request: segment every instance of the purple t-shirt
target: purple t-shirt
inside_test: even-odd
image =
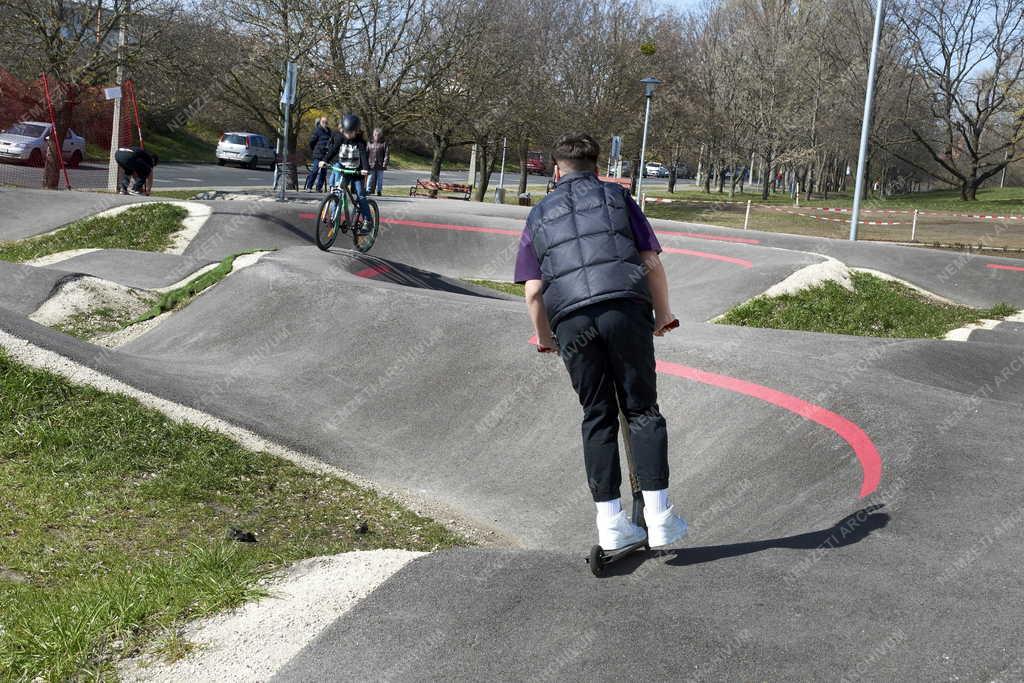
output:
[[[635,201],[630,195],[624,194],[627,210],[629,214],[630,224],[636,246],[638,251],[654,251],[661,254],[662,249],[653,229]],[[540,265],[532,246],[532,240],[527,229],[523,230],[515,266],[515,283],[522,284],[529,280],[541,280],[542,276]]]

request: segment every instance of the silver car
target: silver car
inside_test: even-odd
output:
[[[267,138],[259,134],[248,132],[226,132],[221,137],[216,150],[216,156],[218,164],[235,163],[240,164],[252,169],[262,166],[273,168],[277,160],[277,155],[276,151]]]
[[[0,161],[28,163],[33,166],[42,166],[45,158],[46,148],[52,126],[49,122],[22,121],[13,125],[0,133]],[[62,145],[62,155],[65,163],[72,168],[77,167],[84,158],[86,141],[69,128]]]

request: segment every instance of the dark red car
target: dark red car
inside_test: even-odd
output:
[[[537,151],[528,152],[526,166],[528,174],[532,174],[547,175],[548,173],[544,153]]]

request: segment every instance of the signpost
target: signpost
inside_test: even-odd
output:
[[[608,171],[608,175],[612,177],[621,177],[621,150],[622,138],[618,135],[612,136],[609,158]]]
[[[284,201],[287,185],[291,178],[293,165],[289,163],[289,149],[288,144],[290,133],[290,111],[295,102],[297,83],[297,64],[289,61],[286,66],[286,74],[281,93],[280,103],[283,109],[284,119],[283,141],[281,146],[282,152],[282,162],[279,166],[275,182],[279,183],[278,201]]]

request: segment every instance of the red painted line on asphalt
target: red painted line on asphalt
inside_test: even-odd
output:
[[[318,214],[314,213],[306,212],[302,212],[297,215],[301,219],[316,219]]]
[[[679,236],[718,241],[755,245],[760,244],[760,240],[748,238],[733,237],[713,235],[697,233],[663,230],[656,230],[656,234],[663,234],[673,236]]]
[[[410,227],[494,234],[509,235],[518,237],[522,234],[522,230],[515,230],[435,223],[400,219],[382,219],[380,222]],[[663,247],[663,252],[697,257],[725,262],[751,269],[754,265],[748,260],[699,251],[667,247]]]
[[[371,266],[354,273],[357,277],[366,278],[372,278],[385,273],[391,272],[391,268],[386,265],[380,265],[376,266]]]
[[[663,252],[668,253],[686,255],[725,262],[740,266],[746,268],[753,268],[753,263],[748,260],[716,254],[692,250],[669,247],[663,247]]]
[[[521,230],[514,230],[473,226],[457,225],[425,222],[401,219],[381,219],[382,223],[399,225],[418,228],[436,229],[457,231],[520,236],[522,232]]]
[[[1010,266],[1009,265],[995,264],[989,263],[991,264],[986,264],[986,268],[994,269],[1016,271],[1024,272],[1024,267]]]
[[[846,418],[820,406],[768,387],[732,377],[709,372],[669,362],[658,360],[656,367],[659,372],[699,382],[756,398],[791,412],[831,430],[850,445],[859,461],[862,471],[862,480],[859,494],[862,499],[875,491],[881,479],[882,466],[881,459],[876,447],[863,429]]]
[[[661,373],[705,384],[755,398],[784,409],[831,430],[850,445],[862,469],[862,479],[859,495],[862,499],[874,492],[881,481],[882,463],[878,450],[863,429],[848,419],[823,407],[771,388],[736,378],[657,359],[656,370]],[[535,347],[540,339],[535,334],[528,342]]]

